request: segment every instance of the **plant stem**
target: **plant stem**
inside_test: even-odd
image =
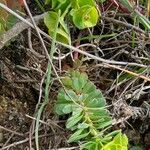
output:
[[[45,10],[41,3],[40,4],[39,0],[35,0],[39,7],[44,13],[45,11]]]
[[[39,125],[39,121],[42,113],[46,105],[48,104],[49,100],[49,89],[51,81],[51,77],[52,67],[49,61],[48,63],[47,72],[46,81],[45,94],[44,101],[39,109],[37,114],[37,118],[35,132],[37,138],[35,138],[36,144],[36,149],[39,150],[38,134]],[[57,18],[54,30],[54,33],[52,37],[52,42],[51,49],[49,53],[49,55],[51,59],[53,58],[53,54],[55,53],[56,48],[55,44],[56,42],[57,30],[59,22],[60,15],[60,11],[58,14],[58,18]]]

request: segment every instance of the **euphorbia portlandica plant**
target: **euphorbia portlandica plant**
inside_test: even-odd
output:
[[[66,43],[70,43],[70,39],[69,30],[65,21],[66,17],[72,18],[71,19],[75,26],[79,29],[83,29],[95,26],[96,25],[100,14],[96,6],[95,0],[46,0],[46,4],[51,6],[49,7],[51,7],[53,11],[49,11],[44,20],[46,25],[48,28],[50,36],[52,36],[53,32],[53,25],[57,24],[56,23],[56,18],[59,17],[59,25],[57,33],[57,40]],[[59,13],[60,11],[60,16],[58,15]]]
[[[68,142],[79,142],[80,140],[80,149],[95,150],[127,150],[128,140],[128,139],[125,135],[120,132],[122,131],[114,131],[106,134],[106,130],[110,128],[112,124],[112,119],[107,109],[106,108],[106,102],[100,90],[96,89],[95,85],[90,81],[88,79],[87,75],[83,73],[81,73],[77,71],[70,71],[68,75],[64,77],[62,81],[64,85],[64,87],[59,91],[56,104],[55,107],[55,112],[59,115],[71,114],[70,115],[70,116],[68,120],[67,119],[66,127],[72,131],[73,133],[69,139]]]

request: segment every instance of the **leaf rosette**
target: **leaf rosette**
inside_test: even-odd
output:
[[[73,9],[71,13],[73,20],[74,23],[77,28],[82,29],[83,29],[95,26],[97,24],[98,18],[99,17],[97,9],[93,6],[87,5],[85,5],[83,6],[78,9]]]

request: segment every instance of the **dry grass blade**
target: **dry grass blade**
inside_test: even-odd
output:
[[[142,79],[146,81],[146,82],[150,82],[150,78],[144,76],[133,72],[126,69],[124,69],[120,67],[114,65],[106,64],[105,65],[111,68],[117,69],[127,73],[134,76]]]

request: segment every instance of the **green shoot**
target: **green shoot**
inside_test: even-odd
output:
[[[120,150],[127,150],[128,140],[125,134],[124,136],[120,131],[115,131],[108,134],[107,135],[105,131],[112,126],[112,119],[107,109],[106,108],[106,102],[100,90],[96,89],[95,85],[91,82],[89,81],[87,76],[86,74],[75,71],[70,71],[68,75],[62,80],[64,87],[59,91],[57,99],[58,99],[55,106],[55,112],[59,115],[71,114],[70,115],[70,116],[68,120],[67,119],[66,127],[72,131],[74,132],[71,136],[68,141],[69,143],[74,142],[81,142],[80,148],[82,149],[95,150],[113,150],[111,149]]]

